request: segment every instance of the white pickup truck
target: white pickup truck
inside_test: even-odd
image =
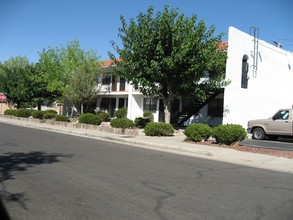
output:
[[[292,128],[293,124],[292,109],[280,109],[273,117],[268,119],[264,119],[252,120],[248,121],[248,125],[247,132],[252,134],[252,138],[254,139],[261,140],[265,138],[266,136],[271,139],[276,139],[279,137],[285,136],[289,136],[293,137],[293,132]]]

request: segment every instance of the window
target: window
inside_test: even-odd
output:
[[[247,89],[248,87],[248,75],[249,65],[247,61],[248,61],[249,57],[246,55],[244,55],[242,59],[242,73],[241,84],[241,88]]]
[[[103,75],[102,81],[102,85],[110,85],[111,80],[111,76],[109,75]]]
[[[121,77],[120,78],[120,91],[125,91],[125,79]]]
[[[223,117],[223,99],[213,99],[208,105],[208,116],[215,117]]]
[[[125,106],[125,98],[119,98],[118,103],[118,108],[126,107]]]
[[[289,117],[289,111],[283,110],[281,111],[280,111],[273,116],[273,120],[287,120]]]
[[[149,98],[144,98],[143,103],[144,103],[143,106],[143,110],[146,111],[156,111],[157,107],[157,99]]]

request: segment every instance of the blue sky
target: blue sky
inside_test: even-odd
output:
[[[0,63],[14,56],[27,56],[31,62],[37,62],[39,58],[38,53],[45,48],[65,45],[69,42],[75,39],[80,41],[81,47],[86,50],[95,49],[101,60],[108,59],[107,51],[114,51],[109,41],[114,40],[119,46],[118,29],[121,25],[120,18],[121,14],[128,20],[137,16],[139,12],[145,12],[149,6],[154,6],[156,10],[162,11],[164,5],[168,5],[172,8],[177,8],[188,17],[195,13],[199,20],[205,20],[207,26],[216,25],[216,34],[223,32],[226,34],[222,41],[227,41],[228,27],[232,26],[244,32],[249,33],[249,29],[254,26],[259,28],[259,38],[273,44],[273,41],[280,41],[284,49],[293,51],[293,0],[248,0],[244,1],[230,0],[113,0],[109,1],[93,0],[0,0]]]

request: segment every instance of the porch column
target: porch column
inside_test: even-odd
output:
[[[127,86],[128,88],[128,101],[127,114],[127,118],[130,119],[132,115],[132,104],[133,100],[131,99],[133,99],[132,94],[132,86],[130,82],[129,82]]]
[[[96,112],[100,111],[101,97],[98,96],[96,102]]]
[[[115,110],[118,110],[119,106],[119,98],[116,98]]]

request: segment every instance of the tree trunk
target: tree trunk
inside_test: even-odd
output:
[[[38,110],[41,111],[41,106],[42,102],[40,101],[38,101]]]
[[[170,123],[171,117],[171,105],[173,97],[170,93],[168,96],[164,98],[164,105],[165,123]]]
[[[82,101],[81,106],[81,114],[83,114],[84,104]]]
[[[20,109],[21,103],[22,102],[18,101],[15,103],[17,104],[16,108],[19,109]]]

